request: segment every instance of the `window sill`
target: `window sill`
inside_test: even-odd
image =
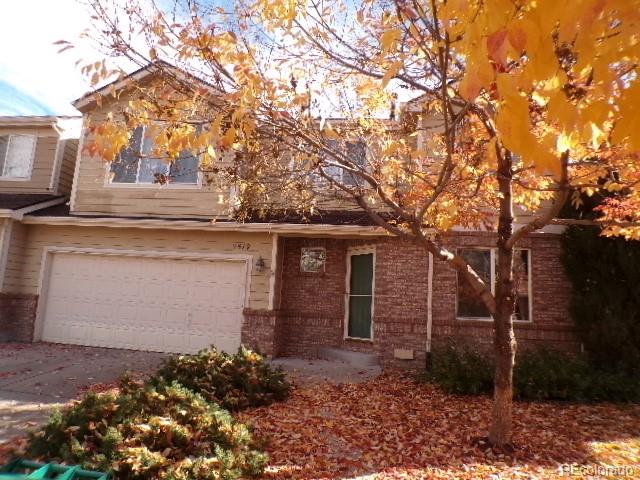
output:
[[[176,190],[195,190],[203,188],[201,184],[168,184],[164,185],[160,184],[128,183],[106,183],[105,187],[109,188],[120,189],[154,189],[159,190],[163,189]]]
[[[494,322],[493,318],[471,317],[456,317],[456,321],[467,322],[492,323]],[[513,319],[512,322],[516,324],[531,324],[534,322],[531,320],[521,320]]]
[[[373,338],[369,338],[353,337],[345,336],[343,339],[347,341],[351,341],[367,343],[373,343]]]
[[[4,176],[0,176],[0,181],[30,181],[31,179],[31,177],[14,177]]]

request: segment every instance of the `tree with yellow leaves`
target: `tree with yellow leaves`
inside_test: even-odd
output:
[[[96,137],[86,148],[110,162],[126,144],[133,126],[155,124],[155,154],[171,161],[187,148],[203,154],[204,169],[234,186],[238,193],[237,216],[283,209],[307,212],[327,206],[360,208],[391,234],[416,243],[457,270],[493,316],[496,365],[493,414],[489,437],[491,444],[505,447],[512,439],[512,377],[516,348],[513,325],[518,280],[513,251],[523,237],[551,223],[567,223],[556,218],[567,200],[578,202],[581,194],[604,190],[625,194],[602,206],[604,233],[640,239],[640,190],[636,186],[640,179],[640,80],[640,0],[386,0],[349,3],[343,0],[240,0],[235,3],[192,0],[175,1],[168,9],[137,0],[90,0],[97,27],[87,34],[110,54],[142,66],[152,62],[163,74],[163,82],[136,85],[137,100],[131,101],[124,115],[92,127]],[[497,232],[497,280],[494,292],[462,257],[440,244],[439,235],[458,225],[473,228],[492,228]],[[84,65],[84,71],[97,84],[115,73],[104,61]],[[516,229],[515,211],[529,212],[530,222]],[[414,97],[404,108],[398,97]]]

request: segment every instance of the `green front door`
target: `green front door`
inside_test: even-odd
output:
[[[350,273],[348,297],[348,324],[347,333],[348,337],[368,339],[372,339],[372,306],[373,298],[374,256],[373,253],[350,255]]]

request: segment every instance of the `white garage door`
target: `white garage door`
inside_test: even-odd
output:
[[[246,261],[187,259],[78,253],[56,253],[52,256],[45,302],[42,340],[52,342],[166,352],[191,353],[212,344],[225,351],[234,352],[240,344],[242,313],[245,300],[246,274]]]

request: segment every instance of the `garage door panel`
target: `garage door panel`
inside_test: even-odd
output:
[[[55,253],[52,257],[44,309],[43,340],[68,343],[170,352],[194,352],[212,344],[223,350],[235,351],[239,345],[242,314],[245,298],[245,262],[218,260],[189,260],[131,256]]]
[[[166,320],[169,325],[174,325],[174,329],[184,325],[188,325],[188,317],[189,311],[185,308],[173,308],[176,306],[167,308],[166,313]]]
[[[178,301],[182,303],[188,302],[190,289],[191,284],[183,281],[179,282],[173,281],[169,286],[170,290],[169,294],[170,298],[174,301]]]
[[[138,308],[137,327],[146,330],[147,328],[151,330],[155,327],[166,328],[167,322],[164,313],[165,309],[159,305],[146,305]]]
[[[124,304],[120,303],[119,305],[115,305],[113,309],[113,318],[116,323],[122,323],[126,325],[130,325],[134,324],[137,319],[137,307],[135,303],[130,303]]]
[[[237,350],[239,346],[235,341],[235,339],[231,337],[227,337],[223,336],[218,339],[219,348],[222,350],[235,353]]]

